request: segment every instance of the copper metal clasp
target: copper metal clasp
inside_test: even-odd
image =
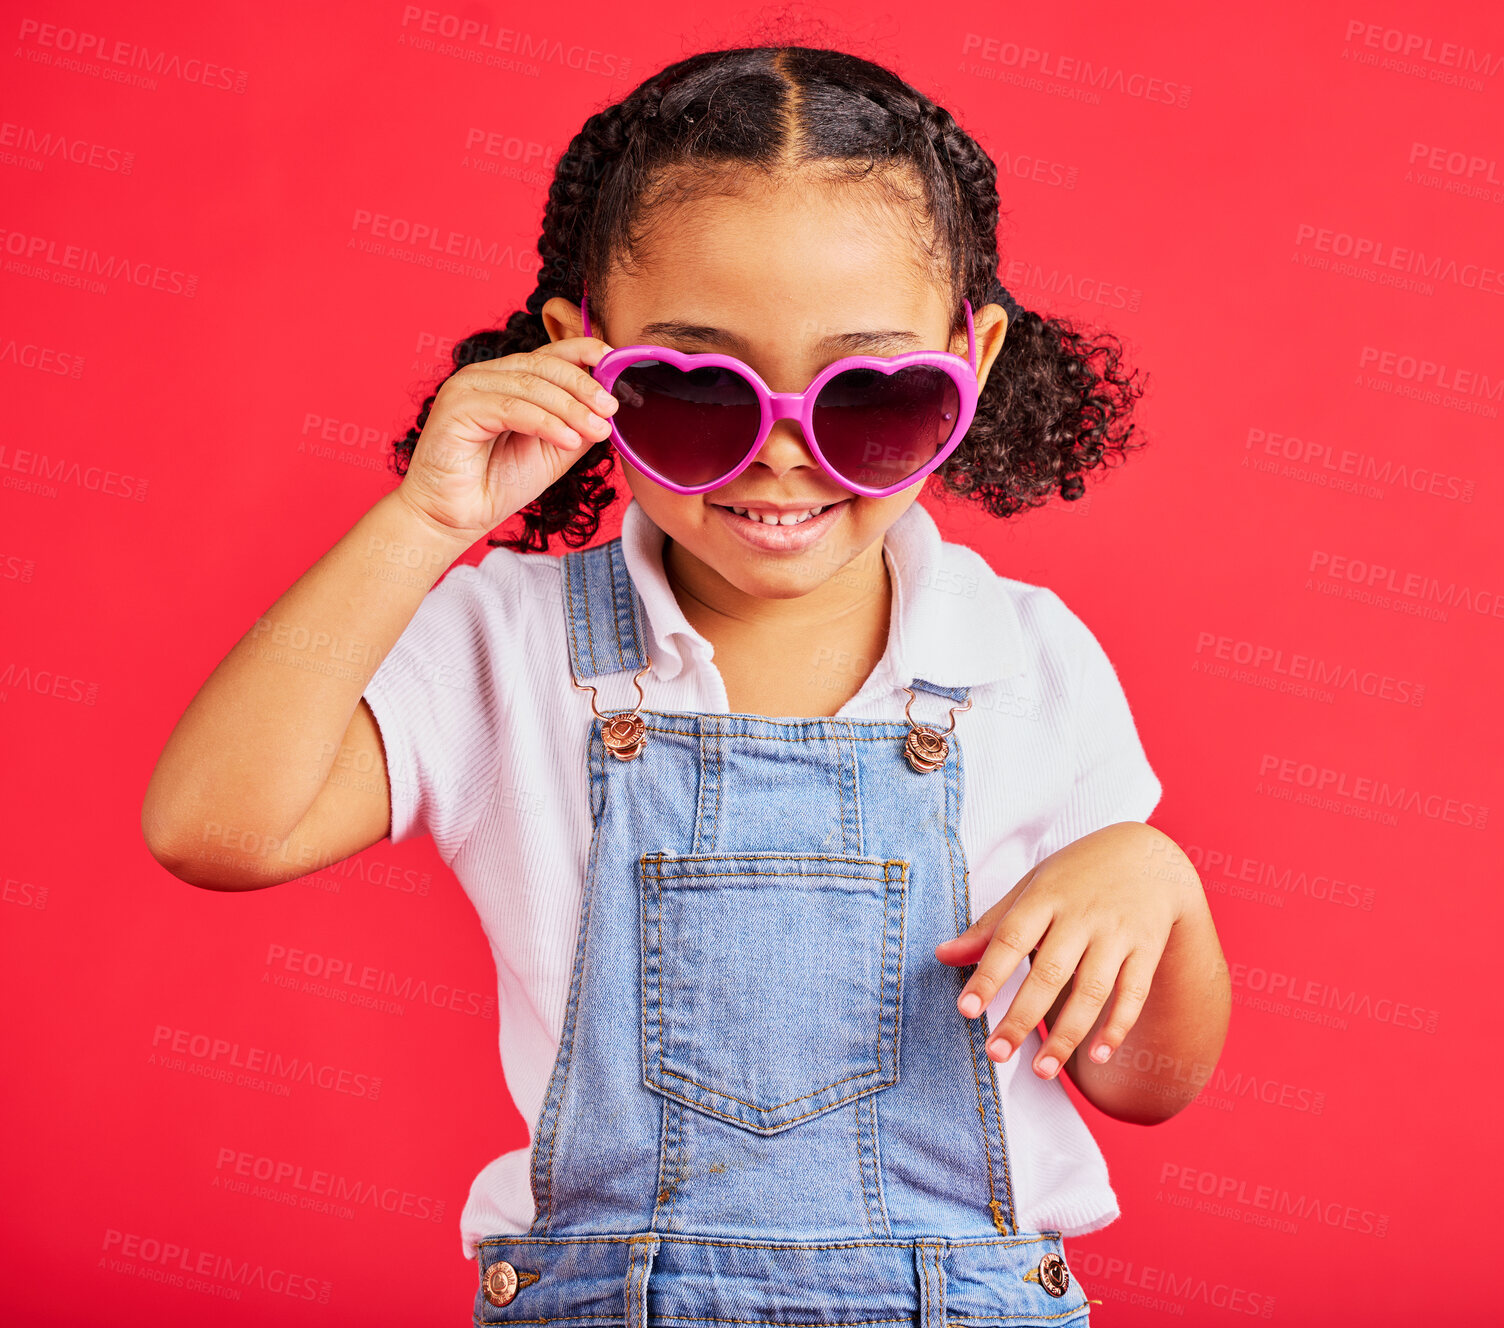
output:
[[[608,751],[619,760],[628,761],[636,758],[641,752],[646,737],[646,724],[638,712],[645,697],[639,680],[651,667],[650,656],[632,679],[638,695],[637,703],[629,710],[602,714],[596,706],[597,691],[594,686],[580,683],[572,677],[573,684],[577,689],[590,691],[592,710],[596,717],[605,721],[602,727],[602,739]]]
[[[904,754],[913,768],[920,773],[929,773],[943,765],[948,756],[949,745],[945,736],[954,730],[956,714],[971,709],[972,701],[969,696],[964,706],[951,707],[950,712],[950,726],[943,732],[913,720],[909,711],[916,696],[912,688],[905,687],[910,699],[905,708],[905,719],[912,726],[904,744]]]

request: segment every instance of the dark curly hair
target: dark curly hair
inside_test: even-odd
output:
[[[915,219],[931,226],[954,294],[953,330],[964,326],[963,296],[976,308],[998,302],[1009,312],[1009,327],[965,439],[934,474],[948,492],[976,499],[989,514],[1002,518],[1044,503],[1056,492],[1071,501],[1084,495],[1084,473],[1139,445],[1129,413],[1144,388],[1120,370],[1121,345],[1109,332],[1091,339],[1066,320],[1022,309],[999,281],[997,172],[995,163],[949,113],[883,66],[835,49],[775,44],[699,53],[665,67],[618,102],[590,116],[558,162],[544,212],[537,287],[502,327],[477,331],[453,347],[453,372],[469,363],[532,350],[550,343],[540,310],[556,294],[579,304],[585,282],[599,308],[612,260],[637,252],[643,221],[671,179],[677,201],[719,171],[741,167],[773,171],[788,163],[826,162],[892,190],[893,176],[877,168],[908,164],[922,184],[925,215]],[[577,548],[591,542],[617,493],[608,481],[615,452],[608,438],[589,448],[563,476],[520,512],[526,528],[519,537],[487,539],[520,552],[546,551],[550,534]],[[425,401],[413,427],[394,446],[394,470],[403,476],[445,375]]]

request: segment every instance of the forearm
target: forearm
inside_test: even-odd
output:
[[[143,804],[143,830],[154,853],[192,855],[207,826],[233,827],[249,841],[281,841],[302,820],[325,782],[365,687],[436,581],[467,546],[431,525],[394,491],[379,500],[255,622],[212,672],[178,721],[157,762]]]
[[[1171,931],[1139,1017],[1113,1055],[1103,1065],[1091,1060],[1089,1053],[1112,1012],[1111,997],[1092,1028],[1066,1061],[1063,1067],[1084,1097],[1105,1114],[1133,1123],[1154,1124],[1170,1118],[1191,1102],[1208,1081],[1223,1049],[1230,1017],[1231,1001],[1229,972],[1200,880],[1188,858],[1166,835],[1146,827],[1158,839],[1150,842],[1144,872],[1173,873],[1187,891],[1187,907]],[[1069,983],[1046,1016],[1046,1026],[1052,1028],[1070,990]]]

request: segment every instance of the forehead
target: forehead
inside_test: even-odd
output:
[[[624,326],[639,326],[659,318],[676,318],[741,328],[751,334],[777,327],[780,336],[808,340],[861,327],[909,328],[919,332],[947,326],[949,297],[944,275],[931,258],[912,211],[886,201],[876,189],[856,183],[766,185],[759,176],[756,185],[704,197],[664,200],[650,210],[632,261],[612,269],[609,280],[612,316]]]

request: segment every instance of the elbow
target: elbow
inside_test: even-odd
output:
[[[1179,1114],[1194,1098],[1181,1095],[1156,1094],[1139,1096],[1121,1095],[1099,1101],[1088,1097],[1104,1114],[1118,1121],[1128,1124],[1149,1126],[1162,1124]]]
[[[205,872],[203,864],[196,861],[173,846],[173,841],[143,831],[143,839],[147,850],[155,861],[163,870],[183,883],[206,889],[220,891],[238,888],[224,883],[220,878]]]
[[[1162,1093],[1132,1098],[1124,1097],[1100,1103],[1094,1103],[1105,1114],[1126,1124],[1150,1126],[1162,1124],[1174,1118],[1193,1102],[1198,1094]]]
[[[155,861],[167,872],[181,882],[202,889],[224,893],[236,893],[266,888],[279,882],[249,875],[243,872],[236,874],[222,865],[181,855],[148,842],[147,847]]]
[[[142,806],[141,827],[142,841],[155,862],[177,880],[197,888],[221,892],[237,892],[265,887],[277,883],[247,873],[243,864],[228,864],[204,853],[202,843],[194,851],[186,837],[179,833],[158,814],[149,795]]]
[[[1135,1108],[1127,1116],[1118,1117],[1128,1123],[1151,1126],[1162,1124],[1174,1118],[1193,1102],[1198,1094],[1165,1096],[1152,1103],[1135,1104]]]
[[[140,827],[142,840],[147,850],[158,865],[171,874],[183,880],[182,873],[188,861],[179,847],[180,841],[161,815],[148,791],[141,808]]]
[[[153,798],[153,788],[149,787],[141,805],[140,826],[142,841],[155,862],[173,876],[190,883],[198,883],[188,879],[192,869],[192,860],[183,850],[182,837],[162,813],[158,799]]]
[[[1110,1062],[1100,1065],[1072,1057],[1067,1066],[1072,1081],[1085,1099],[1105,1115],[1127,1124],[1158,1125],[1173,1119],[1193,1103],[1210,1083],[1218,1057],[1214,1055],[1208,1060],[1196,1060],[1140,1069],[1129,1061],[1117,1066]]]

